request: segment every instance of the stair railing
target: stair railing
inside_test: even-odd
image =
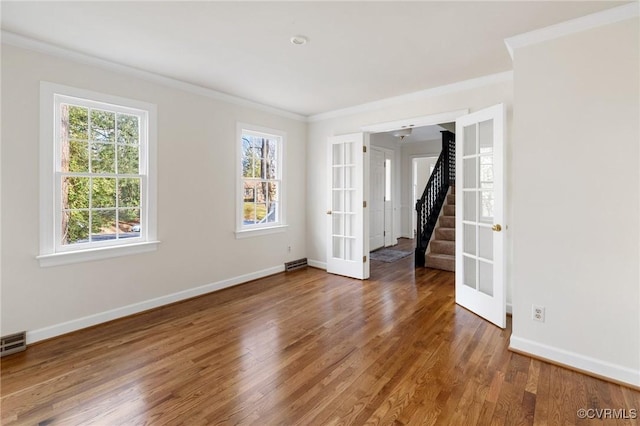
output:
[[[416,203],[417,218],[416,237],[415,262],[415,267],[424,267],[426,250],[436,225],[450,185],[455,182],[455,134],[449,131],[442,131],[442,150],[435,165],[432,173],[421,197]]]

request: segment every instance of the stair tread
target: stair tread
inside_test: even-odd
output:
[[[441,259],[454,259],[455,261],[455,255],[446,254],[438,253],[428,253],[427,256],[427,258],[432,257],[430,258]]]
[[[433,240],[438,240],[455,241],[455,228],[446,227],[442,227],[438,226],[435,230],[434,235],[435,235],[435,239]]]
[[[455,256],[444,254],[432,253],[428,253],[425,258],[425,265],[427,268],[438,269],[448,271],[455,272]]]
[[[439,254],[454,254],[456,246],[455,241],[449,240],[443,240],[437,239],[431,241],[431,252]]]

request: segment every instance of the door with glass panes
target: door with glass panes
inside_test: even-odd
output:
[[[368,218],[364,214],[365,186],[364,178],[365,166],[363,149],[366,145],[365,134],[361,133],[329,137],[328,146],[328,192],[327,227],[328,231],[327,250],[327,272],[362,279],[369,278],[369,243]]]
[[[503,176],[504,154],[504,106],[500,104],[456,119],[456,302],[502,328],[506,327],[506,298],[504,248],[505,233],[504,224],[504,191]]]

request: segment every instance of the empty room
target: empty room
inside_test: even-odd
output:
[[[638,1],[427,1],[317,2],[173,1],[1,1],[0,288],[0,423],[4,425],[150,425],[179,424],[332,425],[639,424],[640,394],[640,7]]]

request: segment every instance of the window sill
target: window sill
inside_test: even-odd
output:
[[[251,229],[239,230],[235,232],[236,239],[240,239],[254,237],[258,236],[271,234],[285,232],[289,225],[278,225],[266,228],[259,228]]]
[[[160,240],[140,243],[106,247],[67,252],[61,252],[57,253],[40,255],[35,258],[39,261],[41,267],[46,267],[62,265],[83,262],[124,256],[153,251],[157,250]]]

